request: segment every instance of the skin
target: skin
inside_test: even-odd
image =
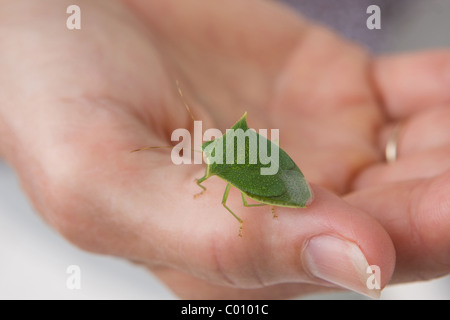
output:
[[[253,0],[220,2],[221,11],[213,1],[138,1],[76,1],[82,9],[82,30],[70,31],[65,28],[65,11],[70,1],[0,1],[0,37],[2,41],[0,63],[0,154],[14,167],[34,207],[51,226],[76,245],[88,251],[122,257],[146,266],[182,298],[286,298],[323,291],[330,285],[310,275],[302,261],[302,248],[315,236],[322,234],[337,236],[357,244],[369,262],[382,268],[381,286],[390,282],[407,282],[447,275],[450,269],[450,228],[449,113],[450,53],[444,50],[372,59],[363,49],[273,3]],[[237,222],[220,203],[226,183],[216,178],[204,182],[208,192],[194,201],[193,195],[199,191],[193,179],[203,176],[204,166],[173,166],[166,149],[130,154],[130,150],[149,145],[167,145],[174,128],[191,128],[192,122],[181,102],[173,79],[178,79],[197,119],[203,119],[203,127],[229,128],[246,110],[253,128],[280,128],[280,142],[311,183],[315,197],[308,209],[277,208],[277,221],[265,207],[244,208],[238,191],[232,189],[227,202],[245,220],[244,238],[236,237]],[[395,122],[405,123],[399,139],[399,160],[388,166],[383,159],[384,146]]]

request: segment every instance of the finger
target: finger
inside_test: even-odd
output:
[[[434,178],[400,182],[365,189],[353,193],[345,198],[350,204],[354,205],[369,213],[380,222],[387,231],[394,243],[397,254],[397,262],[393,282],[411,281],[419,279],[430,279],[450,273],[450,253],[449,249],[450,235],[448,231],[450,227],[450,199],[448,195],[450,191],[450,170],[444,174]]]
[[[312,26],[287,61],[284,73],[277,79],[276,86],[275,99],[272,103],[279,109],[293,109],[308,117],[328,115],[338,116],[344,115],[370,116],[374,118],[371,123],[380,121],[378,111],[374,106],[375,97],[369,85],[369,69],[370,61],[367,53],[358,46],[339,37],[327,29],[317,26]],[[342,80],[345,73],[345,81]]]
[[[443,107],[437,107],[424,110],[395,125],[389,125],[384,128],[380,135],[380,149],[387,148],[388,141],[396,134],[396,161],[393,163],[379,163],[366,169],[354,180],[353,187],[358,189],[364,187],[375,185],[381,183],[411,179],[432,177],[447,171],[450,167],[450,163],[446,160],[450,154],[450,109]]]
[[[400,123],[399,132],[397,139],[397,153],[399,158],[417,153],[422,153],[428,150],[434,149],[450,145],[450,108],[442,107],[438,107],[432,108],[430,107]],[[396,127],[393,125],[385,128],[381,135],[380,149],[383,149],[386,145],[388,140]]]
[[[406,54],[389,57],[384,57],[377,60],[374,65],[374,76],[375,82],[378,87],[381,98],[386,109],[386,114],[393,119],[402,119],[418,111],[425,110],[430,107],[448,104],[450,97],[450,93],[448,89],[450,82],[450,52],[443,50],[420,53]]]
[[[450,156],[450,145],[427,150],[420,153],[416,153],[412,155],[405,156],[400,153],[396,161],[392,163],[384,163],[375,165],[365,170],[354,180],[353,188],[357,190],[368,187],[392,182],[409,180],[414,179],[429,178],[437,176],[445,172],[450,169],[450,164],[448,160]]]

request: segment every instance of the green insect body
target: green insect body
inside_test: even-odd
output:
[[[203,190],[200,194],[207,190],[201,183],[212,176],[217,176],[224,180],[227,184],[222,201],[222,205],[240,222],[239,237],[242,233],[242,220],[226,204],[231,185],[240,190],[244,206],[262,206],[266,205],[283,207],[298,208],[305,207],[312,197],[312,193],[304,176],[298,167],[288,154],[272,142],[254,131],[248,128],[245,113],[227,133],[217,139],[203,143],[202,148],[207,163],[206,174],[196,182]],[[265,143],[265,150],[272,152],[278,151],[278,169],[276,173],[263,175],[261,170],[267,168],[269,164],[262,163],[258,157],[252,157],[254,152],[258,153]],[[237,143],[237,136],[231,133],[240,129],[245,133],[245,144]],[[250,140],[257,141],[257,150],[250,149]],[[259,204],[247,204],[246,197],[256,200]],[[233,159],[232,163],[226,160]],[[216,159],[222,159],[221,163]]]

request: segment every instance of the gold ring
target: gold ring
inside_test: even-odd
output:
[[[392,131],[390,135],[386,144],[385,153],[386,162],[388,163],[392,163],[396,161],[398,157],[398,144],[400,131],[402,126],[399,122]]]

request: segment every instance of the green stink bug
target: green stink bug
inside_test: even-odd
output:
[[[242,116],[227,133],[214,140],[203,142],[202,147],[202,152],[207,164],[205,175],[196,181],[197,185],[204,190],[193,197],[203,194],[207,189],[201,184],[210,177],[215,175],[227,182],[222,201],[222,205],[240,222],[239,236],[242,236],[243,222],[226,204],[231,186],[237,188],[241,193],[243,205],[247,207],[270,205],[275,218],[274,206],[296,208],[305,207],[312,199],[312,192],[303,174],[295,163],[284,150],[252,129],[247,128],[246,112]],[[275,170],[271,170],[273,163],[268,163],[261,155],[266,155],[270,149],[271,156],[277,154],[277,161]],[[194,118],[177,82],[178,91],[190,116],[194,121]],[[132,152],[156,148],[173,148],[173,146],[165,146],[163,147],[149,147],[133,150]],[[256,200],[258,204],[247,204],[246,197]]]
[[[205,175],[197,180],[197,184],[203,189],[202,194],[206,189],[201,183],[210,177],[216,175],[228,183],[221,203],[240,223],[239,235],[241,236],[243,222],[226,204],[231,185],[240,190],[244,206],[261,206],[265,205],[296,208],[304,207],[311,200],[312,194],[310,188],[301,171],[289,155],[275,144],[248,127],[245,113],[227,133],[217,139],[203,143],[202,148],[207,164]],[[261,153],[262,149],[269,150],[273,153],[278,150],[278,169],[272,174],[262,174],[262,171],[269,166],[263,163],[259,157],[256,161],[251,161],[252,153]],[[236,143],[239,137],[235,133],[240,131],[244,134],[245,144]],[[250,198],[259,202],[258,204],[247,204],[246,197]],[[251,148],[251,140],[257,148]],[[238,161],[240,156],[244,161]]]

